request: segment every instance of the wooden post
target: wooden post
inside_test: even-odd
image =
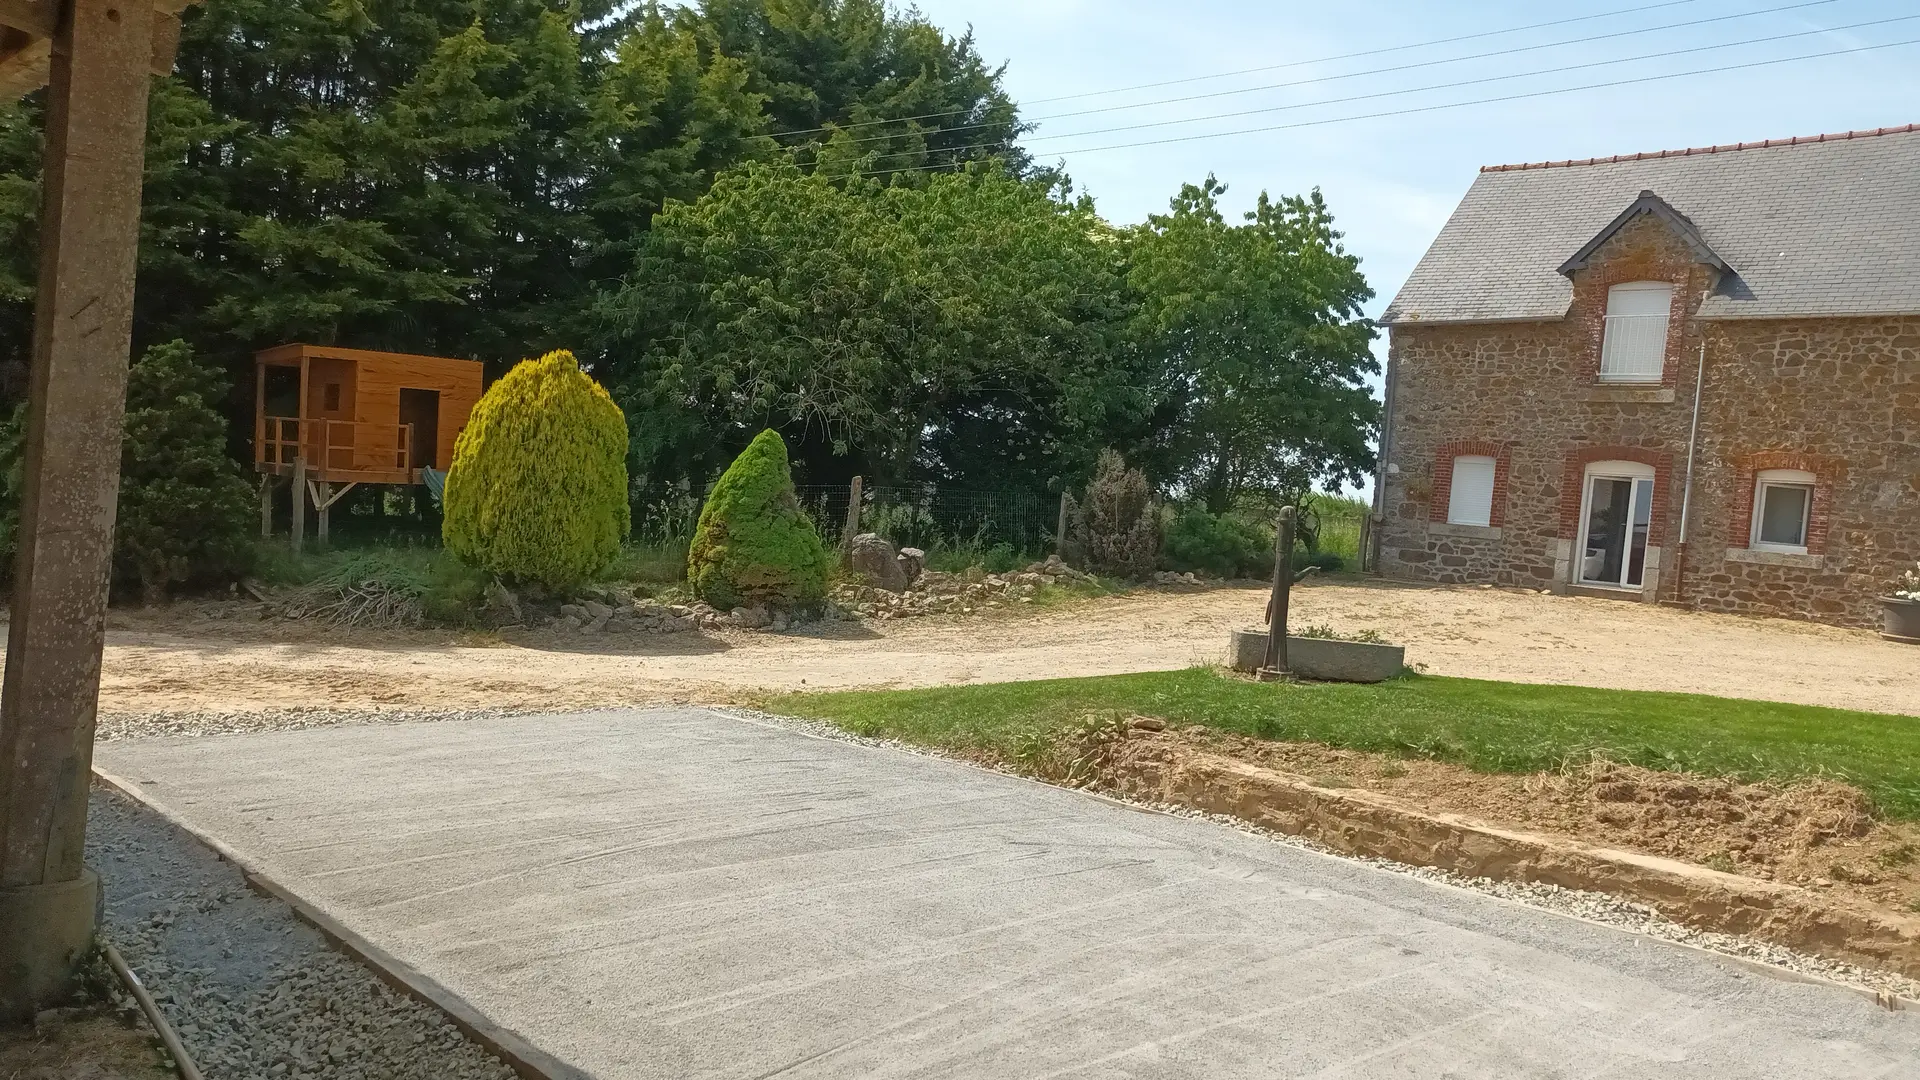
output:
[[[330,482],[322,480],[316,483],[314,502],[317,509],[317,528],[316,537],[319,548],[324,549],[328,546],[329,536],[330,510],[333,500]]]
[[[1063,562],[1066,558],[1067,538],[1070,516],[1071,497],[1067,492],[1063,491],[1060,497],[1058,510],[1056,532],[1055,553]]]
[[[291,545],[293,553],[298,554],[302,551],[304,542],[307,489],[307,465],[305,455],[296,454],[292,487],[292,510]]]
[[[859,533],[860,522],[862,511],[863,485],[863,477],[857,475],[851,480],[849,505],[844,521],[840,545],[843,551],[850,550],[853,540]]]
[[[1295,532],[1296,508],[1289,506],[1281,510],[1276,534],[1275,567],[1268,613],[1268,642],[1264,663],[1257,677],[1264,682],[1281,681],[1290,677],[1287,650],[1288,610],[1292,580],[1292,553]]]
[[[269,473],[261,475],[259,496],[261,537],[268,540],[272,534],[273,476]]]
[[[93,741],[115,520],[132,315],[154,14],[154,0],[67,0],[49,61],[38,276],[15,573],[4,677],[0,685],[0,974],[0,1023],[19,1022],[69,998],[76,968],[92,941],[99,882],[83,863]]]

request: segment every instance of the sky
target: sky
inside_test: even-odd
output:
[[[1592,157],[1920,123],[1920,0],[1472,0],[1343,0],[1310,4],[1234,0],[918,0],[917,8],[952,34],[971,30],[985,59],[1005,65],[1005,85],[1037,128],[1025,141],[1041,163],[1060,163],[1110,220],[1133,223],[1162,210],[1181,185],[1213,174],[1229,185],[1226,207],[1247,210],[1263,188],[1279,196],[1320,188],[1377,294],[1367,314],[1378,315],[1412,269],[1482,165]],[[1449,108],[1437,106],[1739,65],[1738,69]],[[1768,64],[1762,62],[1878,45],[1891,47]]]

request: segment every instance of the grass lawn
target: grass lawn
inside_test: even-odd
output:
[[[984,751],[1012,757],[1025,741],[1105,709],[1161,717],[1176,725],[1199,724],[1242,735],[1442,760],[1489,772],[1535,772],[1600,755],[1623,763],[1755,780],[1788,780],[1824,775],[1859,785],[1888,816],[1920,820],[1920,718],[1695,695],[1409,676],[1378,685],[1253,683],[1205,667],[1173,672],[897,691],[859,691],[779,695],[761,703],[769,711],[831,721],[852,732],[943,748]]]

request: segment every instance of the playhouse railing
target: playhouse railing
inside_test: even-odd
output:
[[[265,416],[256,441],[256,464],[291,467],[303,454],[311,468],[348,472],[363,469],[408,470],[413,456],[414,425],[388,425],[323,419]]]

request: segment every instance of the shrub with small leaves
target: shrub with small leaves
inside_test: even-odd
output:
[[[716,608],[726,610],[752,603],[787,608],[815,603],[824,596],[832,562],[809,517],[801,510],[792,481],[787,447],[776,431],[763,431],[722,475],[703,506],[688,558],[688,580],[698,595]]]
[[[445,486],[443,537],[448,549],[468,564],[513,581],[564,591],[589,581],[613,561],[630,527],[626,464],[628,433],[624,416],[603,387],[582,371],[570,352],[558,351],[521,363],[487,389],[458,438]]]
[[[139,583],[143,601],[150,605],[165,601],[170,586],[191,580],[231,579],[247,571],[251,556],[252,488],[226,450],[225,423],[214,405],[225,398],[225,381],[218,369],[200,363],[184,340],[150,347],[129,370],[114,555],[116,577]]]
[[[1086,559],[1092,571],[1128,579],[1143,579],[1153,572],[1159,561],[1161,545],[1159,514],[1151,486],[1142,472],[1127,468],[1121,454],[1107,449],[1099,457],[1082,512]]]

